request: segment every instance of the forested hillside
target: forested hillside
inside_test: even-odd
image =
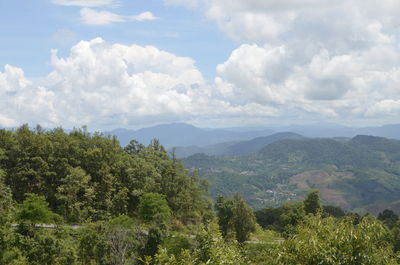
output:
[[[188,169],[200,168],[199,174],[209,180],[213,197],[222,194],[229,196],[239,190],[251,205],[256,208],[268,206],[276,206],[287,200],[300,200],[308,190],[313,188],[321,190],[323,200],[327,203],[338,205],[348,210],[353,209],[367,210],[375,214],[383,207],[389,207],[398,212],[398,202],[400,198],[400,141],[385,138],[369,136],[357,136],[350,140],[334,139],[286,139],[274,142],[261,149],[258,153],[246,156],[232,157],[213,157],[202,154],[198,154],[183,160]]]
[[[108,217],[123,214],[130,215],[134,214],[141,196],[147,193],[156,193],[165,196],[169,206],[176,217],[183,222],[190,222],[202,217],[205,206],[209,203],[205,197],[204,183],[199,183],[197,179],[186,175],[180,162],[170,158],[162,145],[156,140],[146,147],[134,141],[123,149],[115,138],[98,134],[91,135],[84,130],[75,130],[68,134],[61,129],[45,131],[39,127],[32,131],[25,125],[14,131],[0,130],[0,165],[5,183],[11,188],[13,198],[17,203],[22,202],[27,192],[45,196],[51,210],[65,218],[66,222],[81,222],[87,220],[103,220]]]

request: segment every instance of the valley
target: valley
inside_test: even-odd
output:
[[[360,212],[370,211],[373,215],[386,208],[398,211],[398,202],[400,198],[400,141],[381,137],[365,136],[359,135],[347,141],[332,139],[310,138],[279,140],[263,147],[257,153],[239,156],[210,156],[203,154],[197,154],[183,159],[186,168],[192,171],[198,169],[198,174],[209,181],[211,195],[215,198],[219,193],[229,197],[235,192],[239,191],[253,208],[258,209],[268,206],[276,206],[286,201],[297,201],[302,199],[310,189],[319,189],[324,203],[339,206],[347,210],[356,210]]]

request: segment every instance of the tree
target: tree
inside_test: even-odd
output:
[[[329,216],[335,217],[337,218],[344,217],[346,215],[343,209],[337,206],[329,205],[324,205],[323,208],[323,214]]]
[[[149,231],[146,243],[142,252],[144,256],[153,256],[156,254],[160,244],[161,244],[166,236],[166,230],[165,226],[161,225],[159,226],[153,225],[149,230]]]
[[[378,220],[382,221],[383,222],[391,229],[396,225],[396,223],[399,219],[398,215],[395,214],[392,210],[386,209],[382,211],[384,212],[379,213],[378,216]]]
[[[236,239],[241,243],[248,240],[250,233],[255,231],[256,226],[255,216],[251,208],[246,204],[241,196],[237,192],[234,196],[235,207],[234,210],[234,227],[236,234]]]
[[[4,179],[4,173],[0,168],[0,224],[1,224],[3,220],[2,219],[9,216],[13,210],[14,203],[12,199],[11,189],[5,184]]]
[[[141,227],[136,224],[132,219],[125,215],[122,215],[111,220],[106,233],[106,238],[111,250],[112,259],[115,265],[126,265],[128,260],[133,260],[138,257],[138,252],[144,243],[144,235]]]
[[[305,209],[306,214],[317,214],[322,209],[318,190],[311,190],[303,202],[304,206],[304,211]]]
[[[141,197],[138,209],[139,216],[144,220],[150,222],[154,221],[165,222],[171,217],[171,211],[168,205],[164,195],[156,193],[146,193]]]
[[[270,229],[282,233],[286,236],[292,232],[295,226],[296,226],[303,220],[305,216],[304,207],[303,203],[291,203],[285,202],[282,206],[275,208],[271,208],[271,207],[260,210],[255,213],[256,214],[257,222],[264,228]]]
[[[25,222],[33,225],[36,224],[48,224],[57,221],[58,216],[52,212],[49,208],[44,196],[28,193],[25,199],[17,208],[16,219],[21,222]]]
[[[91,209],[90,205],[94,197],[93,190],[90,186],[90,176],[86,174],[84,170],[78,167],[79,168],[71,168],[69,173],[66,177],[61,180],[61,185],[58,186],[57,191],[56,198],[61,202],[60,208],[67,221],[72,222],[80,222],[90,216]]]
[[[232,199],[226,199],[222,196],[219,197],[216,206],[217,214],[219,222],[220,227],[224,237],[228,237],[231,232],[235,233],[236,240],[241,243],[248,240],[250,233],[255,231],[256,225],[256,221],[254,214],[252,210],[244,201],[240,194],[236,193]]]
[[[136,140],[131,140],[128,145],[124,148],[124,151],[132,155],[136,155],[140,153],[145,147],[144,145],[140,143]]]

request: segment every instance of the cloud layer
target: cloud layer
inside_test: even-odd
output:
[[[309,0],[284,0],[274,1],[252,0],[227,0],[203,1],[199,0],[198,5],[208,19],[215,22],[221,30],[241,44],[223,64],[218,65],[215,83],[219,91],[230,101],[240,104],[254,103],[272,106],[278,109],[283,117],[288,115],[289,110],[295,110],[299,116],[305,114],[345,120],[349,118],[360,120],[378,118],[387,121],[399,115],[400,91],[400,56],[398,27],[400,19],[397,13],[400,9],[400,2],[392,0],[375,1]]]
[[[393,0],[372,1],[314,0],[283,0],[275,1],[253,0],[194,0],[189,2],[177,0],[165,0],[166,4],[182,5],[202,11],[205,17],[216,24],[225,34],[238,42],[238,46],[225,61],[216,66],[217,74],[212,83],[206,81],[192,59],[178,56],[151,46],[109,44],[99,38],[80,42],[73,47],[68,57],[61,58],[53,51],[51,63],[53,69],[41,86],[25,77],[22,70],[8,65],[0,73],[0,125],[9,126],[23,122],[38,123],[49,126],[60,125],[68,127],[87,124],[96,128],[128,126],[141,126],[152,123],[178,121],[193,121],[199,124],[238,125],[264,122],[295,121],[301,122],[326,120],[357,124],[372,122],[397,122],[400,114],[400,74],[399,19],[400,2]],[[106,11],[95,11],[88,6],[115,4],[115,1],[99,0],[52,0],[58,4],[82,6],[82,17],[86,24],[106,24],[131,20],[150,20],[155,18],[149,11],[129,18]]]

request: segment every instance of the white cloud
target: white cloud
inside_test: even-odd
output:
[[[400,96],[400,53],[398,27],[400,20],[398,13],[400,2],[393,0],[372,1],[314,0],[200,0],[197,6],[207,19],[214,22],[228,36],[240,43],[240,47],[234,50],[226,61],[218,66],[215,81],[216,88],[225,100],[239,106],[255,103],[262,106],[274,107],[283,120],[294,114],[300,117],[309,117],[313,119],[334,118],[338,120],[361,119],[382,115],[391,116],[398,113]],[[183,5],[180,1],[166,0],[167,5],[170,2]]]
[[[0,71],[0,107],[1,111],[0,116],[0,125],[8,127],[15,126],[19,124],[28,122],[35,123],[40,123],[44,125],[54,124],[55,120],[53,115],[54,111],[53,105],[54,99],[54,93],[43,87],[35,85],[24,76],[24,73],[21,69],[6,65],[3,73]]]
[[[52,51],[51,65],[54,70],[48,75],[45,88],[28,80],[21,69],[6,65],[4,73],[0,73],[0,107],[2,111],[0,117],[0,126],[14,126],[21,123],[41,124],[47,127],[57,126],[72,127],[86,124],[95,129],[113,128],[123,126],[140,126],[160,122],[186,121],[195,120],[205,122],[213,120],[221,124],[237,121],[243,124],[243,120],[257,119],[267,116],[274,117],[279,114],[275,108],[254,103],[237,105],[226,100],[208,85],[192,58],[180,57],[152,46],[110,44],[99,38],[90,41],[82,41],[72,47],[69,57],[59,58],[56,50]]]
[[[365,36],[371,23],[378,22],[387,27],[393,26],[397,27],[400,21],[397,12],[400,7],[400,2],[395,0],[387,0],[379,1],[369,0],[365,1],[361,0],[350,1],[338,0],[272,0],[268,1],[262,0],[200,0],[196,1],[164,0],[165,3],[179,5],[188,6],[199,6],[207,18],[214,22],[229,36],[241,42],[262,42],[274,40],[284,37],[291,39],[293,33],[301,34],[303,38],[313,37],[322,40],[329,35],[338,39],[347,33],[351,33],[345,40],[365,40]]]
[[[120,15],[107,11],[99,11],[89,8],[82,8],[80,12],[81,16],[81,19],[84,24],[93,25],[105,25],[115,23],[131,21],[143,21],[154,20],[159,19],[154,16],[151,12],[147,11],[135,16],[124,16]]]
[[[5,65],[4,69],[4,73],[0,73],[0,86],[1,90],[3,93],[14,92],[25,88],[31,84],[31,82],[24,77],[24,73],[21,69],[13,67],[9,65]]]
[[[118,22],[126,22],[126,18],[117,14],[107,11],[98,11],[88,8],[82,8],[80,12],[82,21],[84,24],[95,25],[103,25],[110,24]]]
[[[400,68],[396,65],[400,56],[400,51],[391,50],[391,46],[374,47],[363,52],[350,52],[344,55],[331,55],[328,50],[323,49],[309,60],[302,62],[298,60],[291,47],[281,46],[260,46],[255,45],[243,45],[233,52],[230,58],[224,63],[217,67],[218,76],[215,83],[221,94],[225,96],[227,100],[240,104],[247,104],[254,102],[263,105],[274,106],[281,111],[282,118],[287,116],[289,110],[295,109],[299,115],[303,112],[345,119],[350,117],[357,118],[369,117],[392,112],[397,113],[398,105],[400,101]],[[382,54],[380,61],[374,59],[377,53]]]
[[[120,0],[50,0],[52,3],[65,6],[70,6],[89,7],[108,6],[114,6],[118,5],[119,1]]]
[[[155,20],[159,19],[150,12],[148,11],[145,12],[141,13],[135,16],[132,16],[133,21],[134,20],[141,21],[148,21]]]
[[[378,102],[372,106],[371,107],[367,112],[367,116],[377,117],[381,117],[382,115],[399,117],[400,113],[400,100],[384,100]]]
[[[206,83],[202,75],[194,65],[194,61],[190,58],[180,57],[151,46],[144,47],[135,45],[131,46],[116,44],[111,45],[99,38],[89,41],[82,41],[73,47],[68,58],[58,58],[57,51],[53,51],[51,64],[54,69],[47,77],[46,87],[42,87],[28,80],[21,69],[6,65],[4,73],[0,73],[0,106],[2,110],[0,117],[0,125],[7,126],[25,122],[34,123],[39,123],[45,126],[62,125],[66,128],[86,124],[94,128],[116,127],[127,125],[135,125],[165,121],[172,121],[200,115],[208,115],[210,109],[221,107],[225,109],[230,107],[226,103],[215,100],[210,100],[210,88]]]

